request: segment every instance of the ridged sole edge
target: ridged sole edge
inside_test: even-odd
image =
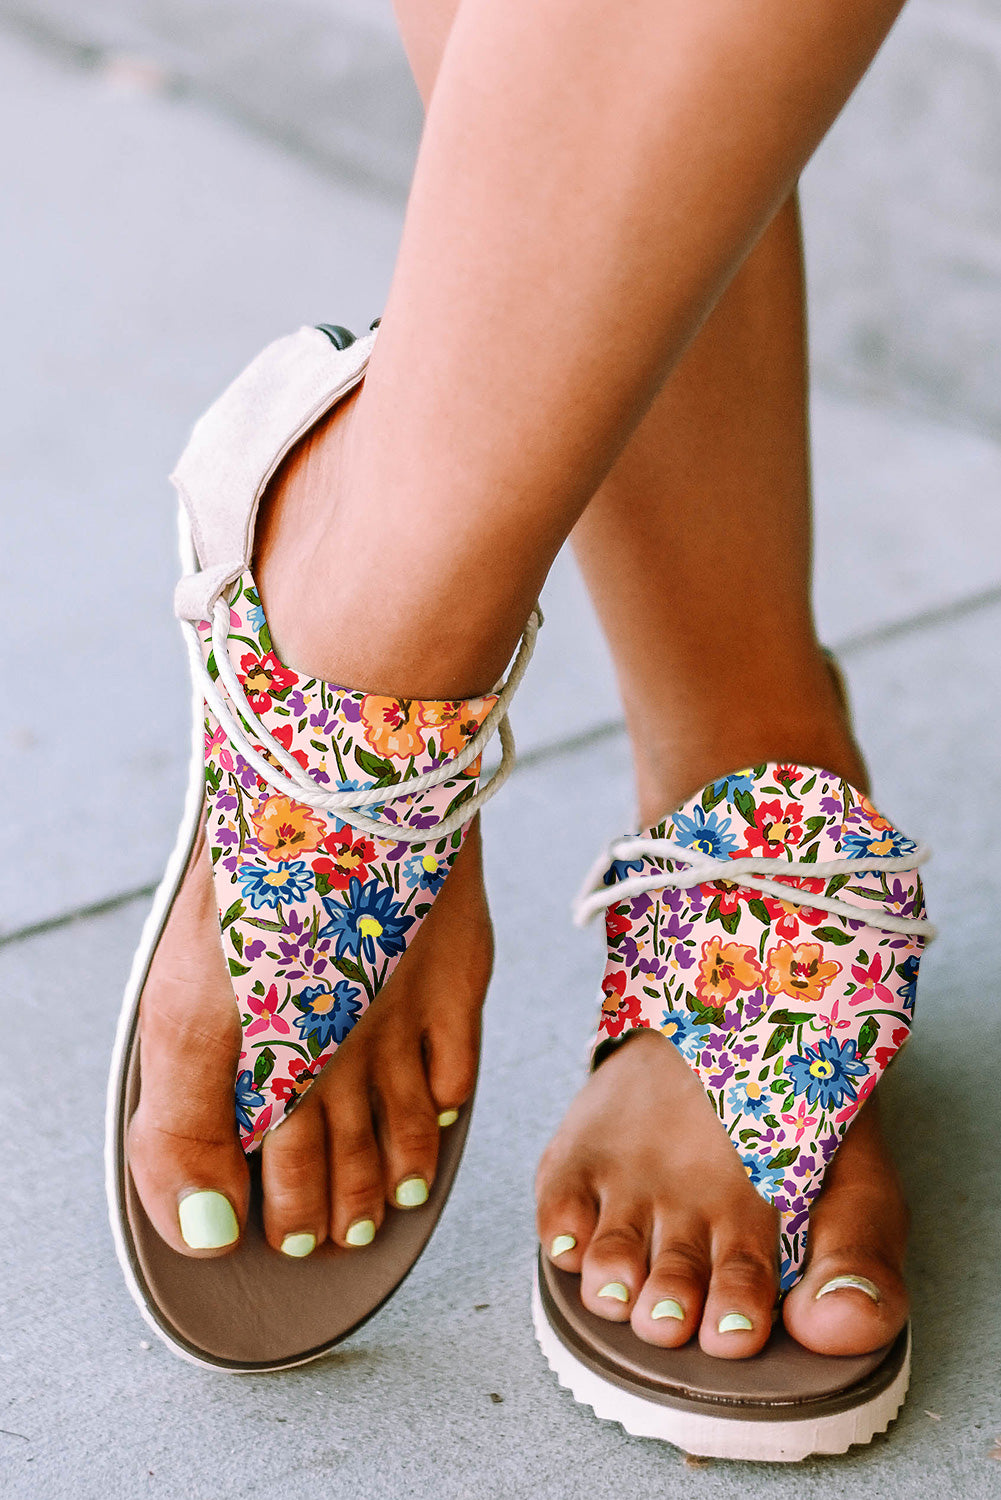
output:
[[[846,1453],[852,1446],[869,1444],[876,1435],[886,1431],[901,1409],[909,1384],[911,1356],[910,1332],[904,1361],[897,1376],[885,1390],[850,1410],[822,1416],[749,1421],[712,1414],[708,1406],[704,1415],[649,1399],[603,1379],[579,1361],[560,1339],[544,1311],[536,1272],[533,1280],[532,1313],[536,1340],[552,1372],[579,1404],[590,1407],[600,1420],[618,1422],[629,1435],[664,1440],[692,1456],[766,1462],[797,1462],[817,1454],[836,1455]]]

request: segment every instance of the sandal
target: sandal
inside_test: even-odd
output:
[[[234,1081],[235,1125],[253,1167],[257,1148],[304,1094],[385,983],[433,904],[475,814],[513,768],[514,745],[505,710],[528,664],[542,614],[533,612],[506,682],[493,694],[465,702],[398,700],[333,686],[292,670],[277,658],[251,570],[256,514],[267,485],[291,447],[362,380],[376,333],[358,340],[336,324],[302,330],[267,347],[199,421],[173,478],[181,498],[182,576],[174,602],[189,645],[194,693],[194,743],[182,828],[136,952],[120,1018],[107,1095],[106,1178],[112,1232],[126,1283],[145,1320],[174,1351],[204,1368],[265,1372],[299,1365],[325,1354],[386,1302],[418,1259],[448,1198],[468,1130],[471,1101],[442,1138],[437,1175],[425,1205],[393,1212],[363,1254],[325,1242],[304,1260],[275,1253],[263,1236],[259,1171],[253,1170],[249,1223],[234,1251],[222,1258],[187,1258],[161,1240],[143,1210],[129,1171],[125,1134],[139,1096],[138,1009],[149,966],[202,829],[211,853],[222,943],[242,1024],[242,1051]],[[481,785],[480,753],[496,729],[503,751],[499,768]]]
[[[802,1277],[810,1206],[850,1122],[908,1036],[922,944],[935,933],[926,917],[918,867],[928,854],[878,813],[868,798],[839,777],[812,767],[771,763],[714,781],[649,832],[615,841],[596,866],[575,905],[578,923],[606,908],[608,959],[592,1067],[632,1028],[653,1027],[669,1038],[698,1076],[758,1192],[779,1210],[782,1292]],[[821,1356],[794,1342],[779,1321],[763,1352],[741,1361],[715,1359],[693,1344],[671,1350],[644,1343],[626,1325],[604,1321],[582,1307],[578,1279],[539,1254],[533,1305],[536,1335],[551,1368],[577,1399],[636,1435],[664,1438],[691,1454],[740,1459],[797,1460],[814,1453],[840,1453],[886,1429],[903,1402],[909,1374],[910,1327],[888,1347],[860,1357]]]

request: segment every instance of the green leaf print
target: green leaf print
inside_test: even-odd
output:
[[[810,1012],[794,1012],[784,1008],[770,1010],[765,1018],[770,1023],[787,1026],[794,1026],[812,1020],[814,1015]]]
[[[733,800],[735,806],[746,823],[751,827],[755,827],[755,799],[753,794],[749,791],[741,789],[736,791]]]
[[[766,925],[770,925],[771,919],[770,915],[764,901],[759,898],[755,898],[748,903],[748,910],[757,920]]]
[[[824,941],[839,945],[844,945],[853,942],[853,935],[839,928],[831,926],[813,929],[814,935]]]
[[[783,1169],[789,1166],[798,1158],[800,1150],[799,1146],[792,1146],[783,1149],[773,1158],[769,1160],[767,1164],[769,1168],[779,1168]]]
[[[237,899],[227,910],[221,920],[220,926],[223,931],[233,922],[243,915],[246,906],[242,900]]]
[[[877,1040],[879,1033],[879,1025],[871,1015],[865,1021],[860,1030],[856,1055],[860,1058],[865,1058]]]
[[[253,1078],[255,1089],[260,1090],[273,1072],[275,1064],[275,1052],[269,1047],[264,1047],[259,1053],[255,1062]]]
[[[791,1025],[782,1025],[775,1028],[762,1055],[765,1060],[776,1055],[792,1042],[795,1031]]]
[[[250,967],[241,964],[231,957],[228,961],[229,972],[232,976],[237,977],[244,975],[250,972]]]
[[[360,746],[356,746],[354,752],[356,761],[360,768],[368,775],[377,778],[376,785],[386,785],[394,783],[398,780],[398,773],[391,763]]]
[[[345,955],[332,959],[333,966],[347,978],[363,985],[368,989],[368,983],[366,974],[362,967]]]

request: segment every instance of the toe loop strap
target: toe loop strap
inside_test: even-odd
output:
[[[909,842],[908,851],[894,855],[878,855],[813,862],[756,856],[717,858],[671,840],[639,836],[615,839],[591,869],[573,905],[574,922],[581,927],[607,907],[647,891],[663,889],[688,889],[722,879],[775,897],[793,905],[811,906],[843,918],[892,932],[932,939],[938,930],[926,918],[910,917],[804,890],[777,877],[849,878],[863,874],[911,872],[929,859],[931,851],[924,845]],[[606,881],[618,862],[645,858],[670,861],[675,867]]]

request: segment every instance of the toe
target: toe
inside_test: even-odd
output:
[[[693,1224],[669,1222],[655,1232],[650,1272],[636,1300],[631,1319],[633,1329],[643,1341],[665,1347],[680,1347],[694,1335],[701,1321],[710,1272],[710,1256],[706,1236]]]
[[[712,1272],[699,1331],[700,1345],[706,1353],[723,1358],[743,1358],[758,1352],[763,1348],[771,1333],[779,1287],[776,1253],[763,1245],[735,1237],[714,1247]]]
[[[324,1114],[318,1099],[308,1096],[265,1139],[261,1147],[265,1234],[271,1247],[295,1258],[303,1258],[326,1238],[329,1220],[329,1175]]]
[[[328,1156],[330,1171],[330,1238],[343,1247],[362,1248],[373,1239],[384,1219],[385,1193],[383,1171],[372,1114],[366,1090],[360,1080],[355,1087],[345,1086],[338,1090],[335,1097],[326,1101]]]
[[[791,1335],[807,1347],[829,1355],[856,1355],[871,1352],[891,1342],[906,1322],[909,1302],[902,1274],[909,1218],[900,1182],[881,1132],[876,1102],[873,1098],[852,1124],[832,1160],[823,1187],[810,1214],[807,1267],[802,1281],[790,1291],[783,1305],[784,1322]]]
[[[581,1301],[587,1309],[610,1321],[625,1322],[629,1319],[648,1272],[650,1228],[648,1216],[639,1205],[612,1207],[603,1205],[596,1228],[583,1257],[581,1280]]]
[[[234,1088],[240,1041],[239,1023],[219,941],[210,868],[195,864],[181,889],[156,954],[142,998],[140,1042],[141,1096],[129,1126],[127,1145],[130,1170],[143,1207],[159,1235],[178,1253],[199,1256],[224,1254],[236,1243],[249,1206],[249,1175],[236,1130]]]
[[[386,1198],[391,1205],[403,1209],[420,1206],[426,1199],[435,1175],[439,1140],[438,1107],[432,1098],[419,1047],[401,1046],[380,1054],[374,1071],[378,1092],[377,1100],[380,1150],[382,1158]]]
[[[872,1352],[893,1341],[906,1321],[908,1309],[907,1292],[899,1269],[887,1258],[855,1245],[813,1255],[803,1280],[788,1293],[783,1306],[784,1325],[796,1340],[812,1350],[829,1355],[857,1355]]]
[[[597,1222],[597,1205],[595,1197],[584,1180],[544,1161],[539,1170],[536,1184],[537,1204],[537,1230],[540,1243],[549,1260],[560,1269],[579,1274]]]
[[[455,1122],[451,1117],[471,1098],[475,1087],[478,1067],[480,1035],[480,1017],[478,1009],[467,1005],[459,1009],[451,1016],[433,1021],[425,1038],[427,1081],[437,1114],[446,1116],[443,1127]]]

